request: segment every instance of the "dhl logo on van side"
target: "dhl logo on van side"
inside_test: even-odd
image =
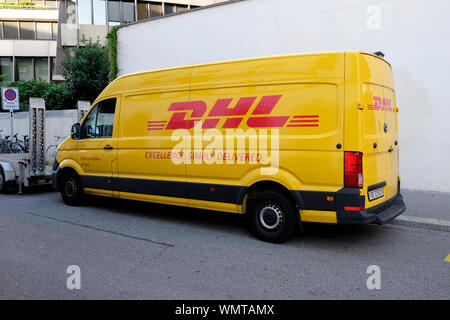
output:
[[[393,109],[395,108],[391,107],[391,99],[387,98],[377,97],[379,96],[374,96],[373,99],[373,104],[368,105],[368,110],[381,111],[389,111],[391,112],[395,110]]]
[[[283,95],[272,95],[270,96],[263,96],[252,112],[250,117],[246,121],[247,126],[251,128],[271,128],[292,127],[319,127],[319,115],[274,116],[269,116]],[[167,121],[148,121],[147,130],[158,130],[191,129],[205,114],[207,110],[207,106],[204,101],[198,100],[199,101],[175,102],[171,104],[168,110],[174,112],[171,118]],[[202,124],[202,128],[217,128],[221,120],[226,119],[220,128],[238,128],[250,109],[257,97],[241,97],[233,108],[228,108],[233,98],[218,99]],[[192,111],[191,116],[187,114]]]

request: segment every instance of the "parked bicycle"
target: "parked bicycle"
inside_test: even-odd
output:
[[[0,153],[25,153],[29,152],[29,142],[28,135],[24,135],[22,140],[21,141],[18,137],[17,138],[18,134],[17,132],[12,138],[8,135],[4,137],[0,136]],[[4,130],[0,130],[1,133]]]

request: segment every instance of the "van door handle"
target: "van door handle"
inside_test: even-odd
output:
[[[104,149],[110,150],[114,148],[113,147],[109,145],[105,145],[107,146],[104,146]]]

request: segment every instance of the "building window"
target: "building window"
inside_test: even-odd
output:
[[[109,22],[119,22],[119,24],[121,20],[120,17],[120,2],[118,1],[110,1],[112,0],[108,1],[108,18]]]
[[[164,6],[164,14],[167,15],[175,12],[175,9],[173,4],[171,4],[165,3]]]
[[[147,2],[138,2],[138,20],[144,20],[148,18],[148,6]]]
[[[106,25],[105,6],[105,0],[93,0],[93,4],[94,16],[93,14],[94,20],[94,25]]]
[[[35,39],[34,22],[27,22],[21,21],[20,24],[20,38],[23,39]]]
[[[49,82],[49,72],[48,65],[49,63],[48,58],[36,58],[34,59],[35,73],[35,79],[39,80],[43,80]]]
[[[4,34],[6,39],[19,39],[32,40],[36,39],[53,40],[57,40],[58,26],[58,22],[49,22],[15,21],[14,22],[8,21],[0,21],[0,39]]]
[[[186,5],[176,5],[175,8],[176,12],[179,12],[188,10],[188,6]]]
[[[58,30],[58,23],[54,22],[52,24],[52,40],[57,40]]]
[[[122,5],[122,23],[129,23],[135,21],[135,16],[134,1],[132,2],[121,1]]]
[[[17,64],[18,80],[21,80],[28,81],[33,79],[33,65],[32,58],[17,58]]]
[[[38,39],[51,40],[52,38],[52,32],[51,23],[49,22],[36,22],[37,38]]]
[[[4,58],[0,58],[0,82],[12,82],[13,80],[13,58],[11,57],[2,57]]]
[[[150,17],[154,17],[161,16],[163,12],[161,3],[150,3]]]
[[[78,0],[78,8],[79,24],[90,24],[92,23],[91,18],[91,0]]]
[[[50,62],[51,71],[51,75],[54,75],[55,73],[56,62],[56,58],[54,57],[49,58],[52,60],[50,60],[51,64]]]
[[[4,38],[7,39],[18,39],[18,23],[16,22],[5,21],[3,22]]]
[[[59,1],[49,0],[45,0],[45,5],[51,7],[57,8],[59,4]]]

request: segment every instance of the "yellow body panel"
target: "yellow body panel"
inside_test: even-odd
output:
[[[398,137],[396,112],[369,110],[367,105],[373,103],[373,97],[382,97],[395,108],[395,96],[390,65],[376,56],[358,52],[335,52],[284,56],[214,63],[131,74],[116,79],[103,91],[93,104],[111,98],[117,98],[113,134],[110,138],[76,140],[69,138],[59,148],[57,161],[65,166],[71,166],[89,182],[85,192],[130,199],[232,212],[245,211],[244,194],[249,188],[262,181],[269,181],[295,192],[313,192],[317,196],[336,193],[344,187],[344,151],[359,151],[364,153],[364,186],[360,193],[367,197],[367,187],[386,180],[385,197],[372,202],[366,201],[368,207],[381,203],[397,193],[398,170],[396,141]],[[268,159],[270,155],[260,155],[257,147],[249,142],[262,131],[277,135],[279,140],[277,170],[267,174],[260,170],[268,166],[252,159]],[[212,152],[215,164],[195,163],[194,158],[206,150],[216,136],[223,136],[222,144],[225,150],[227,130],[237,130],[237,138],[245,138],[246,144],[235,147],[232,154]],[[306,207],[300,211],[302,221],[332,223],[337,223],[336,210],[315,210]],[[191,163],[174,164],[173,157],[181,156],[178,148],[184,136],[189,136],[192,153]],[[227,156],[243,159],[244,164],[226,163]],[[96,187],[95,182],[103,176],[107,179],[101,183],[106,189]],[[381,131],[385,122],[392,130],[387,135]],[[325,200],[324,207],[333,208],[334,200]],[[184,131],[174,138],[177,129]],[[196,142],[198,137],[204,137],[200,143]],[[213,136],[207,141],[204,134]],[[371,147],[375,141],[379,149]]]
[[[309,210],[302,210],[300,211],[301,221],[304,222],[327,223],[335,224],[337,223],[337,219],[336,212],[329,211]]]
[[[346,97],[346,123],[357,124],[353,126],[346,126],[345,135],[346,145],[344,150],[363,152],[364,193],[366,197],[366,209],[375,206],[395,196],[398,192],[398,131],[397,112],[391,67],[386,61],[374,55],[362,53],[355,56],[348,56],[346,64],[346,85],[348,89]],[[369,186],[386,181],[386,186],[383,187],[384,197],[372,201],[368,199],[366,190]],[[388,125],[385,133],[384,125]],[[358,106],[363,108],[358,110]]]

